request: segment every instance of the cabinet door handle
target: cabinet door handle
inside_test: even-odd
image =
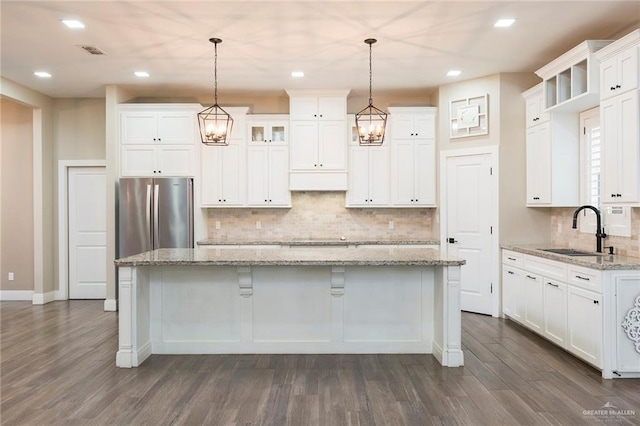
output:
[[[618,89],[622,87],[618,84],[616,84],[615,88],[616,86],[616,89]]]
[[[616,197],[622,197],[622,195],[620,194],[616,194]]]
[[[592,302],[595,304],[599,304],[599,301],[595,300]]]
[[[547,282],[548,285],[558,288],[559,286],[558,284],[550,283],[552,282]]]
[[[590,278],[584,277],[577,275],[575,275],[575,277],[581,280],[588,281],[590,281]]]
[[[507,257],[507,259],[512,261],[516,261],[516,259],[511,257]]]
[[[512,271],[507,271],[508,274],[514,275],[514,272]]]
[[[531,279],[536,280],[536,277],[530,276],[531,275],[526,275],[527,278]]]
[[[612,91],[614,91],[616,88],[613,86],[611,86],[610,89]]]

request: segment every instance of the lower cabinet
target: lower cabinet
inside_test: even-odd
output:
[[[507,266],[503,266],[502,285],[503,283],[503,312],[511,318],[521,323],[524,321],[524,300],[522,296],[524,293],[523,273],[520,269]]]
[[[591,291],[571,286],[568,286],[567,323],[568,334],[567,349],[576,355],[597,367],[602,368],[602,320],[603,316],[602,311],[602,295]]]
[[[503,250],[503,272],[502,276],[503,300],[503,313],[507,316],[598,368],[602,368],[603,338],[603,326],[602,293],[596,293],[602,281],[600,271],[577,267],[544,258]]]
[[[540,334],[543,334],[543,320],[544,310],[543,287],[542,285],[543,281],[541,276],[525,272],[523,281],[524,285],[525,307],[524,315],[525,314],[524,322],[527,327]]]
[[[567,344],[567,284],[555,280],[545,279],[543,285],[543,304],[544,308],[543,335],[561,347],[566,348]]]

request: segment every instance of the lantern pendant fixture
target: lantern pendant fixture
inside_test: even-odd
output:
[[[372,45],[378,41],[375,39],[370,38],[363,41],[369,45],[369,101],[368,106],[356,114],[356,126],[359,136],[359,144],[362,146],[377,146],[382,145],[386,128],[387,114],[374,106],[372,96],[372,58],[371,60]]]
[[[214,105],[198,113],[198,120],[202,143],[206,145],[215,146],[225,146],[229,144],[233,125],[233,118],[222,108],[218,104],[217,79],[217,45],[223,41],[218,38],[210,38],[209,41],[214,44],[215,55],[214,64]]]

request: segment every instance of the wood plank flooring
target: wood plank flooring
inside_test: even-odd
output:
[[[245,355],[153,356],[137,369],[115,368],[115,353],[117,349],[117,313],[102,311],[102,301],[60,301],[37,307],[25,302],[0,302],[0,374],[1,386],[0,425],[325,425],[523,425],[640,424],[640,380],[602,380],[599,372],[512,322],[468,313],[463,313],[463,340],[466,366],[462,368],[442,368],[431,355]],[[599,410],[607,403],[627,412],[594,415],[584,410]]]

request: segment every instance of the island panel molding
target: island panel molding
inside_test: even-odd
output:
[[[629,310],[625,316],[621,326],[625,332],[628,338],[634,342],[636,352],[640,353],[640,295],[638,295],[635,300],[634,307]]]
[[[488,134],[489,129],[488,118],[488,95],[484,94],[476,96],[458,99],[450,101],[449,109],[450,125],[450,138],[453,139],[474,136],[484,135]]]

